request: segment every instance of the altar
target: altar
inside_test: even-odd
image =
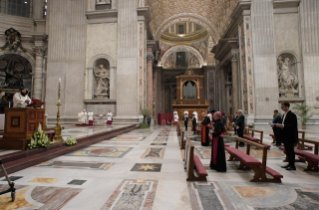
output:
[[[183,119],[183,113],[188,110],[189,114],[189,118],[192,118],[192,114],[195,110],[199,115],[203,112],[207,112],[209,105],[209,101],[205,100],[203,88],[204,84],[203,83],[204,75],[195,75],[192,70],[187,70],[185,75],[181,75],[176,77],[177,83],[177,100],[174,100],[172,103],[173,110],[178,112],[179,119]],[[201,120],[201,117],[198,118]]]

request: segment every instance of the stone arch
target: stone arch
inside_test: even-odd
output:
[[[165,31],[170,26],[179,22],[185,22],[185,21],[189,22],[193,22],[205,27],[208,32],[213,39],[213,40],[217,40],[218,39],[214,39],[214,37],[218,37],[218,33],[214,25],[213,25],[205,18],[199,15],[195,14],[186,13],[182,13],[173,16],[164,21],[158,28],[155,33],[155,40],[159,40],[161,36]]]
[[[18,55],[23,57],[28,60],[32,68],[32,75],[34,74],[35,64],[35,62],[34,57],[27,52],[25,53],[20,51],[14,52],[9,51],[5,50],[6,51],[0,51],[0,57],[2,57],[4,55]]]
[[[106,59],[109,63],[110,66],[108,67],[112,68],[116,67],[114,66],[114,62],[112,58],[109,56],[105,54],[98,54],[91,58],[88,64],[88,68],[93,68],[96,61],[100,59]]]
[[[280,52],[276,55],[277,60],[282,54],[291,54],[295,57],[296,61],[296,62],[300,63],[301,61],[299,57],[295,52],[289,50],[285,50]]]
[[[165,53],[162,58],[161,64],[164,65],[168,57],[169,56],[173,53],[179,51],[183,51],[192,53],[197,57],[200,62],[200,69],[204,64],[205,62],[202,56],[198,50],[197,50],[193,47],[185,45],[178,45],[180,46],[175,46],[171,48],[167,51]]]

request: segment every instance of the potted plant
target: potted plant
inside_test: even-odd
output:
[[[145,108],[146,109],[141,109],[140,112],[141,115],[143,115],[143,123],[141,123],[139,127],[141,128],[145,128],[144,129],[149,127],[147,123],[146,122],[146,118],[151,116],[151,112],[150,110]]]
[[[302,129],[305,130],[306,128],[306,124],[309,122],[313,122],[315,121],[310,119],[313,117],[312,108],[310,106],[301,104],[296,104],[293,108],[293,110],[296,114],[298,116],[301,118]]]

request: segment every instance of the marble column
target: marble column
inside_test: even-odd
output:
[[[234,54],[231,59],[232,71],[232,98],[233,110],[236,111],[239,109],[239,101],[238,78],[238,55],[236,54]]]
[[[42,100],[42,91],[43,85],[42,87],[43,73],[43,59],[45,54],[46,48],[42,46],[37,46],[33,48],[35,55],[35,65],[34,80],[33,93],[33,97],[37,99]]]
[[[153,108],[152,110],[153,104],[153,65],[154,57],[152,51],[152,49],[148,49],[147,62],[147,108],[153,112]]]

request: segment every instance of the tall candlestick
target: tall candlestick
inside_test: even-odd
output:
[[[60,98],[61,88],[61,78],[59,78],[59,82],[58,93],[58,102],[60,102]]]

